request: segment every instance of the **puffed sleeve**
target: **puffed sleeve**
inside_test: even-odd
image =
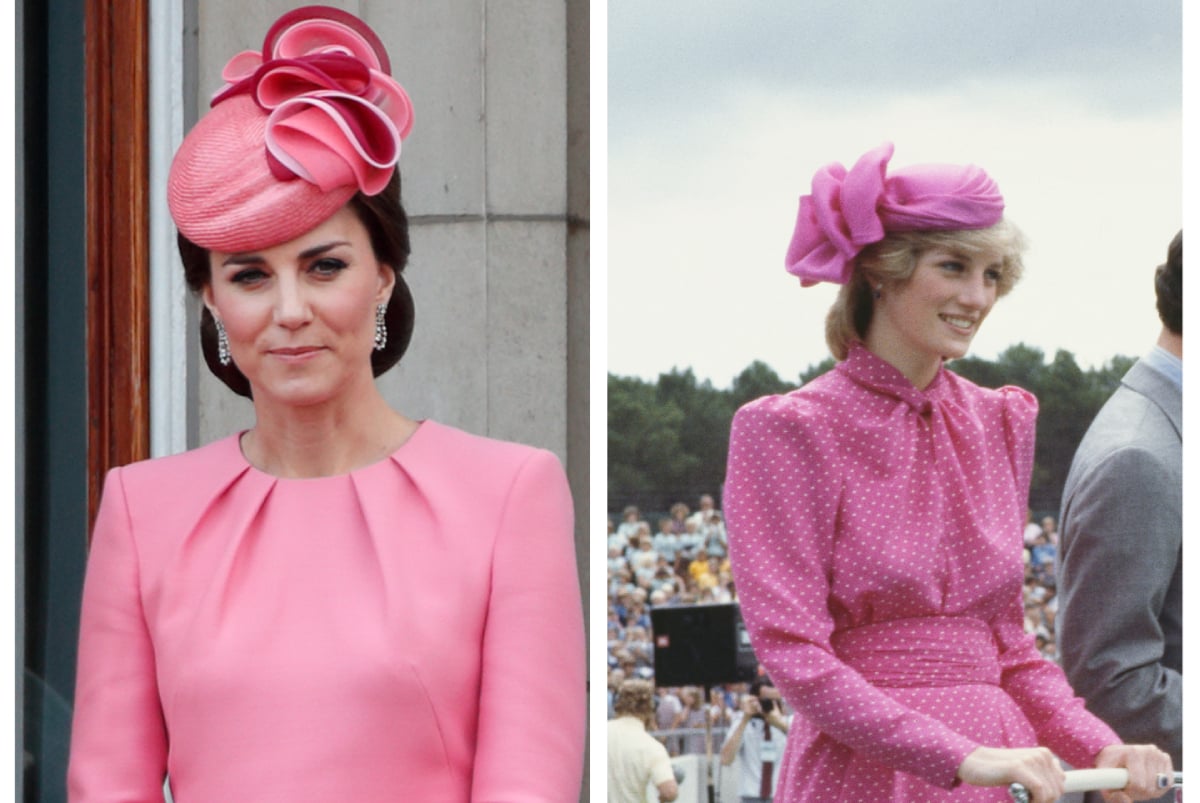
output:
[[[1062,670],[1042,656],[1033,637],[1024,631],[1024,610],[1022,594],[1019,590],[1012,603],[990,623],[1000,651],[1001,686],[1017,704],[1035,729],[1039,743],[1048,747],[1074,767],[1091,767],[1100,748],[1121,741],[1110,728],[1086,710],[1083,701],[1075,696]],[[1022,499],[1026,499],[1033,466],[1037,401],[1031,394],[1019,388],[1007,387],[1001,389],[1004,394],[1005,425],[1014,477]]]
[[[789,704],[827,735],[874,760],[948,789],[956,784],[957,767],[978,745],[934,718],[904,706],[871,685],[860,673],[838,659],[830,643],[834,625],[828,606],[833,545],[842,486],[835,445],[828,440],[829,426],[805,413],[802,404],[787,397],[769,397],[742,407],[733,420],[724,500],[732,559],[743,614],[756,654]]]
[[[566,478],[556,456],[538,450],[522,465],[507,499],[494,549],[490,596],[483,643],[479,716],[472,793],[473,803],[558,803],[578,799],[582,777],[586,709],[585,662],[582,610],[573,539],[573,509]]]
[[[1002,402],[1003,423],[1008,453],[1015,484],[1020,496],[1027,501],[1032,475],[1035,455],[1036,421],[1038,413],[1038,403],[1035,396],[1022,388],[1014,386],[1005,386],[998,389]]]
[[[83,591],[77,676],[68,779],[70,803],[161,803],[166,769],[167,736],[158,694],[154,653],[141,602],[138,557],[119,468],[108,473],[94,530]]]

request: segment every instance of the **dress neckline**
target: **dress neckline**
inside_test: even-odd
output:
[[[949,384],[946,378],[947,371],[944,360],[939,366],[934,378],[924,390],[919,389],[896,367],[873,352],[860,342],[852,342],[849,347],[847,357],[835,367],[857,384],[879,393],[907,403],[913,409],[924,414],[930,411],[934,403],[946,397],[949,392]]]
[[[418,420],[416,429],[395,450],[379,459],[342,473],[310,477],[284,477],[272,474],[257,467],[247,458],[241,447],[242,437],[250,430],[242,430],[228,438],[231,445],[231,449],[239,463],[247,473],[277,483],[312,483],[344,480],[362,474],[371,472],[381,466],[394,462],[399,462],[403,453],[409,451],[416,441],[422,440],[422,433],[436,428],[436,423],[427,419]]]

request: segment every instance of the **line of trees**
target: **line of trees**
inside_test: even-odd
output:
[[[716,389],[709,380],[699,381],[690,368],[663,373],[656,382],[608,374],[608,510],[618,511],[627,504],[636,504],[644,511],[665,511],[677,500],[693,505],[701,493],[719,494],[723,483],[730,421],[735,410],[749,400],[768,394],[785,393],[834,367],[831,357],[803,371],[797,384],[782,379],[766,364],[756,360],[739,374],[728,389]],[[1135,359],[1118,355],[1099,368],[1082,371],[1071,353],[1060,349],[1049,363],[1040,349],[1019,343],[1007,349],[994,362],[971,356],[952,362],[951,369],[982,386],[1018,385],[1037,395],[1040,407],[1030,505],[1039,514],[1057,515],[1061,493],[1074,452],[1092,419]]]

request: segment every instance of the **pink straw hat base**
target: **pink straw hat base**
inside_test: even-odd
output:
[[[324,191],[314,184],[299,178],[283,181],[273,174],[266,157],[265,140],[267,114],[248,94],[225,99],[203,116],[185,139],[173,161],[168,182],[168,206],[181,234],[203,248],[228,253],[238,253],[264,249],[295,239],[331,217],[353,197],[358,187],[346,186]]]

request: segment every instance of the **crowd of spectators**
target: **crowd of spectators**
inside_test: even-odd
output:
[[[737,594],[728,558],[728,543],[724,520],[711,495],[702,495],[694,512],[684,502],[676,502],[665,515],[656,518],[655,530],[637,507],[631,506],[609,519],[607,547],[609,715],[612,719],[615,692],[625,678],[654,679],[654,642],[649,611],[656,607],[737,602]],[[706,690],[698,687],[655,687],[655,724],[658,731],[689,731],[665,737],[669,754],[706,753],[704,732],[706,718],[715,730],[713,751],[720,751],[721,736],[737,711],[747,684],[727,684]],[[1045,515],[1038,524],[1030,511],[1024,534],[1025,583],[1024,588],[1025,628],[1035,639],[1041,652],[1051,660],[1058,661],[1054,625],[1057,608],[1055,567],[1058,538],[1056,520]]]
[[[1058,537],[1056,520],[1051,516],[1042,517],[1040,525],[1034,522],[1030,511],[1024,535],[1025,548],[1024,552],[1025,574],[1024,592],[1025,630],[1034,635],[1039,649],[1045,657],[1057,663],[1059,659],[1055,635],[1055,620],[1058,604],[1055,572],[1056,568]]]
[[[666,514],[656,518],[657,526],[654,530],[636,506],[626,507],[619,517],[609,518],[607,547],[609,706],[610,719],[615,692],[625,678],[654,679],[653,638],[649,610],[656,607],[736,602],[736,593],[728,557],[728,544],[724,521],[710,494],[702,495],[694,512],[683,502],[674,503]],[[730,684],[710,689],[695,686],[655,687],[655,725],[658,731],[689,731],[665,738],[670,754],[706,753],[706,722],[716,729],[714,751],[719,751],[721,735],[737,709],[745,684]]]

